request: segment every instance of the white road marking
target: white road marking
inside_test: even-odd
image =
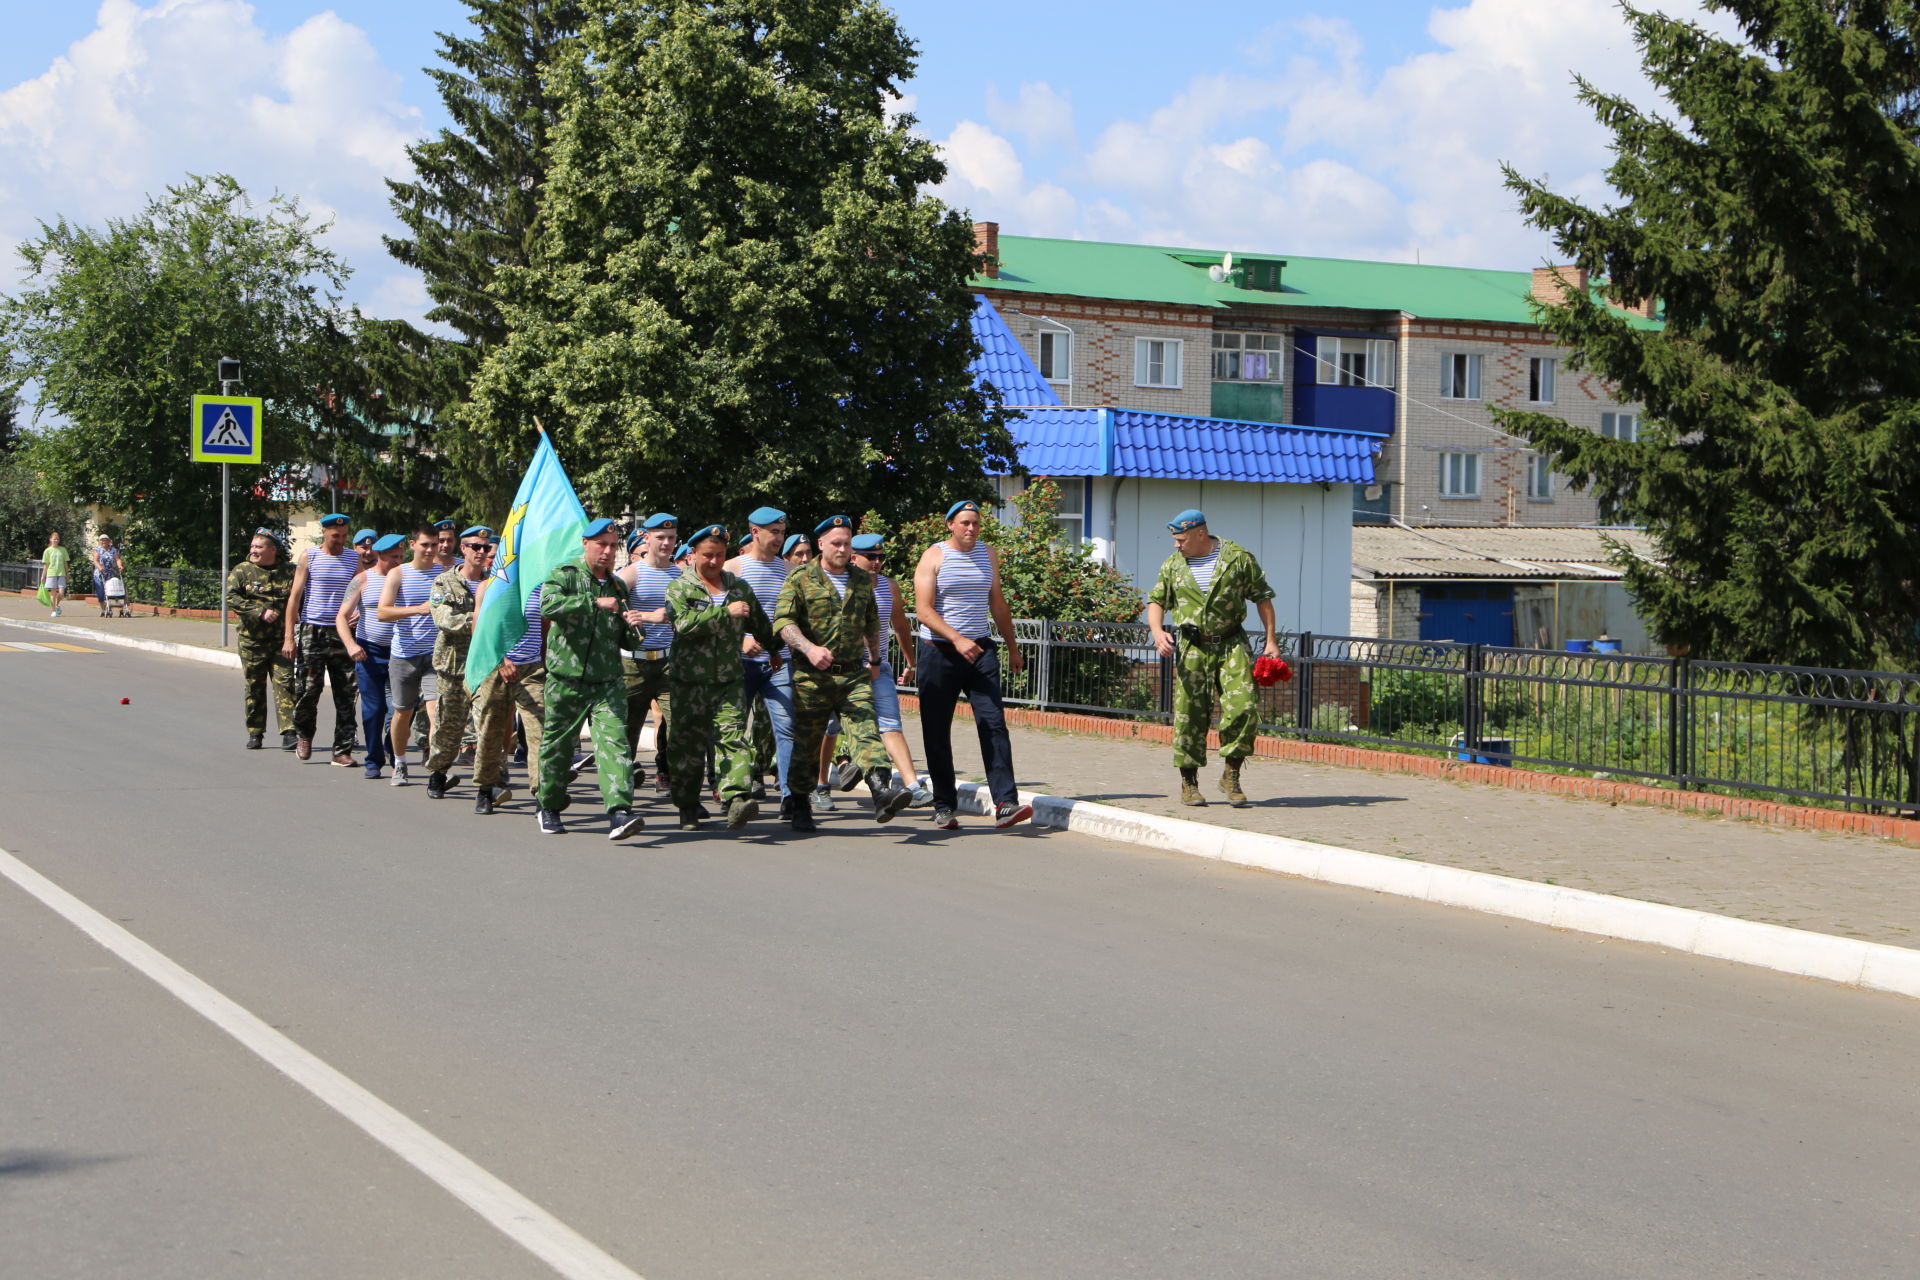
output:
[[[0,873],[319,1099],[476,1212],[486,1222],[542,1260],[568,1280],[637,1280],[641,1277],[460,1152],[149,945],[32,869],[6,850],[0,848]]]

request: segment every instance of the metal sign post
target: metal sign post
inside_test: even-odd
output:
[[[191,459],[221,463],[221,506],[220,607],[222,648],[228,646],[230,629],[227,562],[230,550],[230,463],[236,461],[258,464],[262,460],[263,406],[261,399],[231,396],[231,387],[242,378],[240,362],[222,357],[217,364],[217,379],[222,390],[218,396],[193,396],[191,419]]]

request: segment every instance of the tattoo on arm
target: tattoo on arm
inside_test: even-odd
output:
[[[797,624],[789,624],[780,631],[780,638],[790,646],[803,652],[809,650],[812,646]]]

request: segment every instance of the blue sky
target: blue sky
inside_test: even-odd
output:
[[[1179,5],[904,0],[893,7],[922,50],[919,75],[903,87],[922,132],[943,146],[952,172],[940,195],[1015,234],[1056,235],[1298,254],[1525,268],[1551,252],[1542,237],[1521,225],[1497,175],[1501,159],[1579,195],[1603,196],[1604,136],[1571,97],[1575,69],[1607,87],[1645,97],[1635,58],[1612,0],[1342,0],[1271,0],[1265,5],[1198,0]],[[375,314],[416,315],[426,304],[418,283],[383,254],[379,235],[394,230],[381,179],[406,174],[405,146],[443,121],[423,67],[435,60],[436,31],[464,25],[467,8],[453,0],[108,0],[96,7],[2,0],[8,35],[0,58],[0,291],[16,278],[10,246],[56,215],[90,223],[137,210],[145,195],[188,172],[230,171],[252,190],[286,190],[336,221],[332,242],[357,271],[349,298]]]

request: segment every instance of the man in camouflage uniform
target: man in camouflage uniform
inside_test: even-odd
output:
[[[638,645],[624,585],[612,573],[621,538],[610,519],[592,520],[583,530],[582,559],[558,565],[541,586],[540,614],[547,622],[545,707],[536,796],[540,829],[547,834],[565,834],[559,814],[569,803],[570,763],[582,721],[590,723],[599,787],[608,812],[610,841],[623,839],[644,827],[643,819],[631,813],[632,775],[626,748],[625,698],[620,650]]]
[[[248,749],[261,749],[266,725],[266,688],[270,679],[283,748],[291,751],[295,744],[292,661],[281,652],[285,616],[294,570],[281,555],[278,540],[269,530],[259,529],[253,536],[246,561],[234,567],[227,582],[231,610],[238,616],[238,654],[242,663]]]
[[[868,782],[877,822],[887,823],[908,803],[911,793],[891,785],[891,763],[878,736],[871,687],[881,661],[879,616],[871,574],[851,563],[851,520],[839,514],[822,521],[814,530],[819,557],[790,572],[780,595],[773,624],[777,634],[792,649],[793,761],[818,762],[828,721],[838,711],[849,742],[850,753]],[[791,768],[781,810],[796,832],[816,829],[810,810],[811,769]]]
[[[1175,549],[1164,563],[1148,599],[1147,617],[1154,643],[1163,660],[1175,660],[1174,757],[1182,778],[1181,802],[1190,806],[1205,806],[1196,775],[1206,761],[1208,731],[1217,698],[1220,709],[1221,790],[1235,808],[1249,804],[1240,784],[1240,764],[1253,750],[1258,723],[1258,705],[1244,629],[1246,604],[1255,605],[1265,633],[1265,654],[1279,659],[1272,591],[1254,557],[1238,544],[1211,536],[1204,513],[1189,508],[1168,523]],[[1169,613],[1177,638],[1168,632]]]
[[[429,799],[442,799],[452,782],[447,773],[460,755],[470,722],[471,693],[465,681],[466,654],[470,644],[478,589],[490,573],[493,548],[489,530],[475,526],[461,533],[461,548],[466,555],[456,566],[435,577],[429,599],[431,615],[438,630],[432,659],[438,686],[438,702],[432,725],[427,790]]]
[[[750,584],[723,569],[728,543],[727,530],[715,524],[692,534],[690,567],[667,590],[668,617],[675,629],[669,683],[672,712],[667,749],[669,784],[683,830],[698,829],[699,795],[709,746],[715,748],[720,776],[719,794],[729,829],[737,829],[758,815],[752,796],[751,755],[745,728],[745,675],[741,658],[742,634],[750,634],[770,653],[776,648],[771,625]]]

